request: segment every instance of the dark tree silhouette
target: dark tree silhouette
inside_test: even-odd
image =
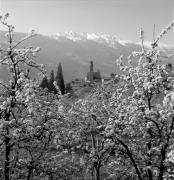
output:
[[[50,92],[54,92],[56,95],[57,91],[54,85],[55,78],[54,77],[54,72],[55,71],[51,70],[50,74],[49,87],[50,88],[48,88]]]
[[[59,87],[62,94],[65,94],[65,89],[64,80],[62,68],[61,64],[60,62],[57,70],[56,80],[57,84]]]
[[[47,88],[47,90],[49,86],[49,82],[46,76],[42,79],[41,85],[40,83],[40,87],[44,89]]]

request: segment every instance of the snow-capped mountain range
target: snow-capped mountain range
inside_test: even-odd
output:
[[[51,69],[53,69],[56,71],[58,64],[61,62],[63,69],[65,81],[69,81],[74,78],[84,78],[89,70],[89,63],[92,59],[94,63],[94,69],[101,71],[102,76],[109,76],[113,72],[119,72],[118,68],[115,63],[116,59],[118,59],[121,54],[127,62],[127,58],[132,51],[140,51],[141,49],[140,43],[135,43],[130,41],[124,40],[120,40],[117,36],[113,35],[104,34],[84,33],[79,33],[71,31],[69,32],[61,33],[57,33],[53,35],[38,35],[26,41],[22,46],[28,46],[41,47],[42,51],[38,54],[37,59],[38,62],[46,65],[48,72],[48,76]],[[172,46],[161,44],[159,48],[163,51],[164,54],[174,54],[174,46]],[[6,40],[5,36],[6,32],[0,31],[0,46],[6,46]],[[14,40],[17,41],[27,35],[24,33],[15,33],[15,37]],[[6,78],[6,71],[0,67],[0,77]],[[173,58],[165,59],[165,63],[171,62],[174,66],[173,56]],[[146,42],[145,45],[147,48],[150,47],[151,42]]]
[[[118,43],[119,44],[125,46],[131,44],[141,45],[140,44],[140,42],[134,42],[130,40],[123,40],[119,39],[116,35],[105,34],[99,33],[101,34],[91,33],[77,32],[71,31],[67,31],[63,33],[54,33],[56,34],[49,36],[58,40],[62,38],[66,38],[75,42],[82,41],[90,40],[93,41],[100,43],[104,43],[110,47],[113,48],[117,48]],[[166,44],[160,44],[159,48],[161,49],[166,48],[174,48],[174,46]],[[148,47],[150,47],[152,42],[148,42],[150,41],[146,42],[145,41],[145,46]]]
[[[54,35],[51,36],[58,40],[59,38],[64,37],[75,42],[80,41],[90,40],[93,41],[103,43],[107,43],[109,46],[114,48],[116,43],[120,42],[119,41],[119,39],[115,36],[117,35],[102,34],[88,33],[76,32],[71,31],[62,33],[57,33]]]

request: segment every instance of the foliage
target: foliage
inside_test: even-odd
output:
[[[60,62],[57,70],[57,74],[55,79],[60,90],[62,94],[65,94],[65,90],[64,79],[63,75],[62,66]]]
[[[165,65],[160,63],[160,53],[155,42],[159,41],[159,37],[152,45],[152,49],[145,49],[143,44],[144,38],[143,39],[144,32],[141,30],[142,52],[133,52],[128,58],[128,66],[124,66],[122,63],[122,56],[118,61],[120,68],[123,72],[122,78],[125,83],[123,87],[117,90],[113,95],[108,106],[111,117],[108,122],[106,129],[106,136],[118,146],[117,152],[121,151],[124,155],[122,157],[127,159],[127,163],[122,162],[126,170],[129,175],[133,174],[135,179],[136,178],[140,180],[145,179],[157,179],[161,180],[170,176],[168,171],[171,171],[171,164],[167,158],[167,154],[170,153],[174,139],[174,125],[173,102],[173,89],[174,81],[173,70],[170,74]],[[138,67],[133,67],[131,63],[131,58],[136,56],[139,57]],[[133,88],[133,94],[128,95],[130,88]],[[159,102],[155,99],[161,96]],[[160,36],[164,35],[164,30]],[[170,25],[170,27],[174,25],[174,23]]]
[[[8,46],[7,50],[0,49],[2,59],[0,61],[1,65],[7,68],[10,75],[10,82],[5,82],[1,81],[0,85],[3,89],[4,93],[0,97],[1,104],[0,109],[0,137],[1,153],[2,157],[0,166],[3,170],[3,180],[16,179],[30,179],[34,176],[39,176],[43,172],[40,162],[43,161],[45,156],[54,144],[52,140],[58,130],[61,117],[58,112],[60,104],[59,97],[43,91],[39,87],[38,83],[29,77],[29,73],[32,68],[35,68],[44,73],[43,65],[38,64],[33,60],[40,48],[29,47],[17,49],[17,46],[29,38],[34,37],[34,32],[16,43],[13,42],[14,32],[14,27],[6,22],[8,15],[7,13],[4,17],[1,17],[1,23],[8,28],[7,38]]]
[[[50,75],[49,83],[48,88],[49,92],[53,92],[55,95],[57,92],[57,90],[54,84],[55,81],[54,72],[55,71],[51,70]]]
[[[172,167],[173,159],[174,126],[173,101],[173,89],[174,81],[173,70],[160,62],[160,52],[157,43],[161,37],[165,34],[163,30],[152,45],[152,49],[145,49],[144,44],[144,33],[141,29],[142,51],[140,52],[133,52],[128,58],[128,65],[124,67],[121,56],[117,62],[123,72],[120,78],[119,85],[114,86],[113,81],[105,84],[87,97],[76,102],[71,110],[70,114],[73,124],[71,127],[71,132],[77,136],[76,139],[81,146],[84,152],[82,156],[85,160],[85,164],[89,166],[96,171],[96,167],[99,167],[105,166],[109,173],[111,178],[126,179],[138,179],[140,180],[147,179],[151,180],[156,179],[160,180],[165,179],[171,179],[173,171]],[[135,67],[131,64],[132,58],[136,58],[139,57],[138,65]],[[94,179],[100,179],[100,169]],[[167,29],[169,30],[174,24],[173,22]]]
[[[158,41],[174,26],[174,22],[164,29],[152,44],[152,48],[147,50],[144,46],[144,30],[139,31],[142,44],[142,48],[141,52],[132,52],[128,59],[128,65],[124,67],[121,56],[117,61],[122,73],[120,76],[119,83],[113,79],[110,82],[104,83],[90,91],[89,95],[77,100],[76,102],[67,102],[68,97],[64,95],[65,91],[62,68],[60,63],[55,80],[53,70],[50,75],[49,88],[50,92],[45,89],[40,88],[38,82],[30,78],[30,71],[34,68],[38,69],[41,73],[46,74],[43,65],[37,64],[34,60],[36,53],[41,49],[32,47],[17,49],[18,45],[29,38],[34,37],[34,32],[16,43],[13,42],[14,32],[14,26],[7,24],[8,13],[4,17],[0,17],[1,22],[8,30],[7,36],[8,49],[0,49],[1,57],[0,62],[2,66],[7,67],[10,77],[9,82],[0,82],[1,91],[0,102],[0,166],[4,180],[31,179],[70,179],[77,178],[77,176],[99,180],[103,178],[117,179],[160,180],[173,178],[174,170],[174,145],[173,147],[174,139],[174,73],[171,65],[165,65],[160,62],[161,58],[161,54],[158,48]],[[133,58],[139,59],[136,67],[131,64]],[[46,77],[42,82],[40,87],[46,87]]]
[[[49,82],[46,76],[43,77],[45,78],[43,78],[41,83],[40,86],[40,87],[44,89],[47,88],[47,90],[49,86]]]

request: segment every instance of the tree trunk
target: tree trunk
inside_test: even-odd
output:
[[[153,180],[152,169],[151,168],[152,166],[151,152],[150,151],[151,151],[152,143],[151,143],[151,140],[148,142],[147,147],[148,148],[148,151],[149,151],[147,154],[149,159],[148,159],[147,165],[148,165],[148,170],[147,169],[148,177],[149,177],[149,180]],[[150,152],[150,153],[149,152]],[[149,167],[150,167],[150,168]]]
[[[10,180],[10,166],[9,168],[10,162],[10,153],[11,149],[10,144],[10,138],[6,137],[5,140],[5,157],[4,161],[5,159],[4,166],[4,180]]]
[[[100,180],[100,167],[98,166],[99,167],[95,167],[95,180]]]
[[[32,173],[32,168],[30,166],[28,170],[27,180],[30,180]]]
[[[164,149],[162,149],[161,152],[161,157],[160,170],[158,179],[161,180],[163,180],[164,168],[164,162],[166,154],[166,150]]]
[[[117,141],[120,143],[121,143],[122,146],[126,149],[127,153],[127,154],[129,157],[135,169],[138,176],[138,178],[139,180],[143,180],[141,174],[140,169],[139,171],[138,165],[137,165],[132,153],[131,152],[129,149],[129,148],[123,141],[118,138],[117,137]]]

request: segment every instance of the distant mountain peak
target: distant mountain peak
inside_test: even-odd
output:
[[[121,40],[118,39],[116,35],[105,34],[95,33],[91,33],[77,32],[71,31],[67,31],[63,33],[57,33],[51,36],[53,38],[57,40],[58,40],[62,37],[66,38],[75,42],[82,41],[90,40],[98,43],[102,43],[107,45],[108,46],[112,48],[116,48],[118,45],[122,45],[122,44],[118,42],[120,41],[121,43]]]
[[[59,39],[60,37],[64,37],[70,40],[75,41],[80,41],[86,39],[86,34],[81,32],[67,31],[63,33],[57,33],[51,37],[55,37],[55,39]]]
[[[53,38],[57,40],[58,40],[62,37],[70,40],[75,42],[82,41],[90,40],[95,42],[104,44],[112,48],[117,48],[121,46],[126,46],[130,44],[139,45],[142,43],[138,42],[134,42],[130,40],[123,40],[119,39],[116,35],[105,34],[99,33],[89,33],[79,32],[71,31],[67,31],[63,33],[57,33],[51,36]],[[163,48],[167,48],[174,47],[171,45],[163,44],[159,44],[159,47],[163,49]],[[148,48],[150,48],[152,43],[152,42],[147,41],[144,45]]]

